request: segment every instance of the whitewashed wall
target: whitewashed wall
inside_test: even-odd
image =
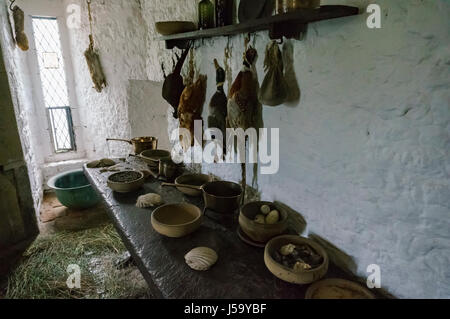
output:
[[[29,77],[30,73],[28,65],[27,54],[19,49],[15,44],[13,39],[11,26],[9,20],[7,5],[10,1],[2,0],[0,3],[0,42],[11,89],[11,93],[14,106],[25,160],[27,164],[35,209],[38,210],[42,197],[42,174],[40,168],[44,160],[39,148],[41,142],[39,138],[39,127],[36,122],[36,111],[32,96],[32,84]],[[0,99],[5,98],[0,95]]]
[[[305,41],[287,41],[287,46],[292,45],[296,76],[302,93],[301,102],[273,108],[264,107],[265,127],[280,127],[280,148],[281,170],[276,176],[258,176],[258,187],[263,199],[281,201],[302,213],[308,222],[306,234],[316,233],[353,257],[357,267],[354,273],[365,277],[368,264],[381,265],[383,287],[398,297],[418,298],[450,297],[450,146],[449,68],[450,64],[450,3],[444,0],[378,0],[383,10],[382,30],[369,30],[365,23],[366,15],[310,24]],[[129,153],[129,146],[111,143],[111,155],[105,141],[106,137],[130,137],[131,127],[128,118],[127,87],[129,79],[162,81],[161,62],[171,65],[171,55],[162,42],[155,41],[154,21],[179,19],[196,20],[196,0],[93,1],[95,39],[100,51],[109,87],[100,94],[93,90],[82,52],[88,47],[88,28],[85,2],[64,0],[66,4],[79,3],[83,11],[81,29],[71,30],[70,37],[77,92],[88,158]],[[198,70],[208,75],[208,100],[215,90],[213,58],[222,59],[226,38],[204,41],[203,46],[195,51]],[[239,167],[205,167],[204,170],[234,181],[240,180]],[[243,47],[243,37],[230,38],[233,49],[233,77],[239,71]],[[262,81],[264,50],[269,38],[265,32],[260,32],[255,41],[260,57],[257,68]],[[372,0],[323,0],[323,4],[345,4],[359,6],[363,11]],[[6,54],[19,54],[9,47]],[[2,26],[3,41],[7,34]]]
[[[101,93],[97,93],[93,87],[88,68],[84,56],[84,51],[89,47],[89,29],[86,0],[64,0],[66,5],[75,4],[79,5],[81,9],[81,28],[69,30],[72,57],[74,67],[76,92],[80,105],[81,122],[85,129],[84,138],[88,158],[96,158],[106,156],[122,156],[131,151],[127,143],[110,142],[108,150],[107,137],[126,138],[132,138],[128,119],[127,94],[128,79],[143,80],[148,79],[145,70],[147,33],[145,21],[142,19],[139,0],[127,1],[120,0],[92,1],[93,29],[95,43],[98,49],[108,85]]]
[[[308,222],[306,233],[315,233],[329,241],[354,258],[357,275],[367,276],[366,269],[369,264],[381,265],[383,287],[398,297],[421,298],[450,297],[450,95],[449,91],[450,61],[450,5],[448,1],[378,0],[383,11],[382,30],[369,30],[366,25],[367,14],[342,19],[311,24],[305,41],[288,41],[293,47],[295,71],[302,94],[300,103],[264,109],[265,126],[280,128],[280,146],[281,168],[276,176],[259,176],[258,183],[263,199],[281,201],[302,213]],[[181,19],[194,20],[196,16],[196,0],[143,0],[143,10],[149,29],[147,74],[150,80],[162,80],[160,61],[170,62],[171,53],[164,49],[164,44],[153,40],[155,21]],[[222,61],[226,38],[214,40],[206,40],[201,48],[196,51],[196,61],[201,72],[208,75],[208,98],[215,91],[213,57]],[[233,37],[233,77],[238,73],[244,43],[242,37]],[[217,166],[203,168],[224,178],[239,181],[240,169]],[[263,54],[269,37],[263,32],[257,35],[256,44],[260,57],[258,64],[259,79],[263,78]],[[355,5],[364,10],[371,1],[341,0],[322,3]]]

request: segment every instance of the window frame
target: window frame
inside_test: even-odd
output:
[[[60,28],[60,22],[57,16],[53,16],[31,15],[31,25],[33,32],[33,39],[35,58],[37,63],[39,84],[41,90],[40,93],[42,97],[41,100],[44,104],[40,107],[44,107],[46,115],[49,135],[53,153],[57,154],[77,152],[76,140],[72,116],[72,111],[71,100],[69,92],[68,71],[63,49],[62,36],[62,32]],[[35,19],[52,20],[56,22],[58,29],[58,39],[61,50],[62,66],[64,70],[65,80],[64,84],[66,89],[68,102],[69,105],[65,106],[57,106],[47,107],[45,101],[44,91],[38,54],[36,46],[33,22]],[[68,129],[69,139],[71,147],[70,149],[59,149],[57,143],[57,138],[55,135],[56,127],[54,123],[54,116],[50,113],[54,110],[60,110],[62,109],[66,110],[66,117]]]

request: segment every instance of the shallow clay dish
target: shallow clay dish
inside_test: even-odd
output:
[[[175,180],[175,184],[180,184],[196,186],[201,186],[209,182],[213,182],[213,178],[211,176],[203,174],[188,174],[180,176]],[[197,197],[202,195],[202,191],[183,187],[177,187],[178,190],[184,194],[190,196]]]
[[[169,35],[194,31],[197,29],[195,24],[193,22],[183,21],[168,21],[164,22],[156,22],[155,25],[156,31],[162,35],[166,36]]]
[[[155,230],[162,235],[173,238],[179,238],[191,234],[199,228],[202,222],[203,215],[201,210],[197,206],[185,203],[179,204],[170,204],[159,207],[152,213],[151,220],[152,225]]]
[[[320,245],[309,239],[303,237],[291,235],[282,235],[284,236],[275,237],[267,243],[264,254],[264,259],[266,266],[273,275],[284,281],[295,284],[309,284],[318,280],[319,280],[325,276],[328,270],[329,260],[327,253]],[[313,269],[293,272],[293,270],[275,261],[273,257],[275,251],[279,251],[279,249],[287,244],[302,245],[306,244],[312,248],[323,257],[323,263],[318,267]]]
[[[265,243],[269,240],[276,236],[283,234],[287,228],[287,213],[276,208],[273,203],[269,202],[252,202],[247,204],[242,207],[240,212],[239,219],[239,224],[243,232],[251,239],[256,242]],[[256,215],[261,214],[261,210],[260,209],[262,205],[267,205],[273,210],[277,209],[280,214],[280,219],[278,223],[274,224],[261,224],[254,221]]]
[[[159,167],[159,160],[167,158],[171,158],[171,154],[169,151],[163,150],[147,150],[142,152],[139,156],[142,159],[150,166],[155,168]]]
[[[107,182],[108,187],[117,192],[121,193],[125,193],[132,192],[140,188],[145,182],[145,177],[144,173],[137,171],[124,171],[116,173],[109,176]]]
[[[354,282],[342,279],[325,279],[314,284],[309,287],[306,293],[305,299],[375,299],[375,296],[369,291],[365,288],[358,284]]]

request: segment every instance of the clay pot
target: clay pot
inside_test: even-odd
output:
[[[188,174],[180,176],[175,180],[175,184],[180,184],[197,186],[201,186],[213,180],[211,176],[203,174]],[[178,190],[184,194],[189,196],[196,197],[201,196],[203,191],[194,189],[184,187],[177,187]]]
[[[327,253],[322,247],[313,241],[304,237],[289,235],[285,235],[274,238],[268,242],[265,248],[264,257],[265,265],[272,274],[284,281],[295,284],[309,284],[318,280],[319,280],[325,276],[328,270],[329,260]],[[274,255],[275,251],[279,251],[280,248],[289,244],[300,245],[305,244],[311,247],[319,254],[323,257],[323,263],[318,267],[313,269],[300,271],[296,271],[276,262],[272,256]]]
[[[202,222],[203,216],[202,211],[197,206],[185,203],[180,204],[170,204],[159,207],[152,213],[151,220],[152,225],[155,231],[162,235],[173,238],[179,238],[191,234],[199,228]]]
[[[326,279],[317,282],[310,286],[306,292],[305,299],[375,299],[375,296],[368,290],[357,283],[350,281],[342,279]],[[339,296],[339,293],[336,293],[336,288],[345,290],[350,291],[348,295]]]
[[[265,243],[274,237],[278,236],[284,233],[287,228],[287,220],[288,216],[286,212],[278,210],[280,213],[280,221],[275,224],[261,224],[254,221],[256,215],[261,214],[260,206],[267,205],[273,210],[278,209],[270,202],[252,202],[242,206],[239,217],[239,223],[242,230],[247,236],[254,241],[262,243]]]
[[[121,172],[115,173],[108,177],[107,183],[108,187],[112,189],[114,191],[120,193],[127,193],[135,191],[142,187],[145,182],[145,174],[141,172],[135,171],[123,171],[125,172]],[[131,173],[129,172],[136,173],[137,178],[131,181],[127,182],[117,182],[113,179],[121,174]]]

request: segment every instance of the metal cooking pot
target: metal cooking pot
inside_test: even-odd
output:
[[[242,194],[242,187],[238,184],[230,182],[222,181],[215,181],[209,182],[201,186],[178,184],[162,183],[162,186],[166,186],[181,187],[193,189],[197,190],[202,191],[205,204],[205,210],[208,208],[218,213],[227,214],[233,214],[240,206],[240,201]]]
[[[130,140],[122,139],[108,138],[107,141],[117,141],[126,142],[133,146],[136,154],[140,154],[144,151],[149,150],[156,150],[158,147],[158,139],[154,137],[137,137]]]

